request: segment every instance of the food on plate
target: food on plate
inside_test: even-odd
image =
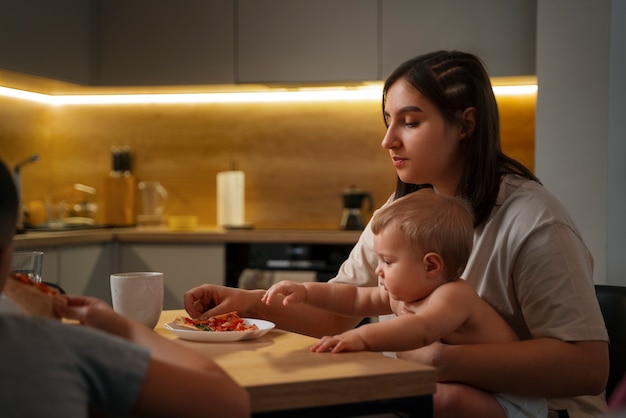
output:
[[[174,321],[174,325],[187,328],[198,331],[224,332],[229,331],[243,331],[258,330],[258,326],[254,324],[250,325],[246,325],[245,321],[240,317],[236,311],[232,311],[224,314],[218,315],[202,320],[179,316]]]
[[[36,283],[31,280],[27,274],[21,273],[10,273],[5,285],[4,292],[8,298],[12,300],[25,314],[35,316],[43,316],[58,319],[55,314],[53,308],[55,299],[59,298],[64,300],[59,294],[58,290],[52,288],[43,283]]]

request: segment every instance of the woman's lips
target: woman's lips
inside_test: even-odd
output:
[[[406,159],[394,156],[392,156],[392,160],[394,167],[398,168],[405,164]]]

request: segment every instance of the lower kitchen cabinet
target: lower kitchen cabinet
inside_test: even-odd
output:
[[[225,285],[225,244],[131,244],[113,243],[69,245],[20,249],[15,251],[39,250],[44,252],[43,270],[42,274],[43,280],[59,285],[68,293],[97,297],[111,304],[110,281],[110,274],[120,272],[147,271],[159,271],[164,273],[165,290],[164,295],[164,309],[183,309],[183,293],[191,288],[206,283]]]
[[[58,283],[67,293],[97,297],[104,300],[110,304],[111,300],[109,279],[111,267],[111,244],[94,244],[90,245],[68,246],[58,247],[59,273],[59,279]]]
[[[225,285],[225,246],[220,244],[207,245],[181,244],[119,244],[117,264],[118,272],[147,271],[159,271],[164,273],[165,290],[164,295],[164,309],[178,309],[183,308],[183,295],[185,291],[202,284],[207,283]]]

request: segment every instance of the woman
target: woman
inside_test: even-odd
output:
[[[592,277],[593,260],[574,224],[562,206],[524,166],[501,153],[499,139],[499,114],[488,75],[478,57],[457,51],[439,51],[414,58],[398,67],[385,82],[383,94],[383,112],[387,129],[381,145],[389,152],[399,178],[394,200],[427,184],[443,194],[462,196],[471,203],[475,215],[474,248],[463,276],[507,321],[522,340],[510,343],[451,346],[438,343],[410,352],[398,353],[398,357],[431,364],[437,368],[439,383],[435,400],[436,412],[462,410],[463,391],[470,385],[489,392],[505,392],[526,396],[547,397],[554,416],[589,417],[602,415],[607,408],[602,393],[608,374],[608,338],[594,291]],[[359,321],[335,316],[300,305],[263,305],[260,300],[264,291],[244,291],[204,285],[185,293],[185,305],[191,316],[208,315],[235,308],[247,316],[267,317],[280,327],[315,335],[336,334]],[[363,285],[376,285],[372,231],[368,225],[334,281]]]

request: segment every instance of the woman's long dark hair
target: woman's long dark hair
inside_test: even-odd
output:
[[[383,91],[383,112],[389,88],[399,79],[404,79],[409,83],[437,108],[448,123],[461,126],[459,115],[469,107],[475,107],[476,121],[474,130],[471,136],[462,142],[463,170],[456,194],[469,201],[474,212],[476,227],[488,218],[496,200],[499,189],[500,180],[503,174],[513,173],[538,182],[538,178],[521,163],[505,155],[501,150],[498,108],[488,74],[482,62],[474,55],[457,51],[437,51],[414,58],[400,65],[386,80]],[[429,185],[418,185],[405,183],[398,179],[395,197],[397,198]]]

